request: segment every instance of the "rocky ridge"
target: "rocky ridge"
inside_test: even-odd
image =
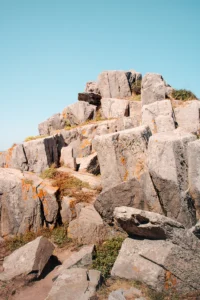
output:
[[[157,292],[170,292],[184,293],[200,291],[200,282],[198,277],[200,257],[199,227],[198,222],[199,216],[200,190],[199,177],[200,161],[199,157],[200,147],[199,139],[200,120],[199,116],[200,104],[199,100],[181,101],[172,98],[173,88],[166,83],[161,75],[149,73],[142,78],[142,74],[133,71],[106,71],[100,74],[96,82],[88,82],[84,92],[78,94],[78,101],[38,125],[39,136],[0,153],[0,238],[9,240],[14,235],[25,234],[30,231],[37,233],[43,228],[53,229],[59,226],[67,224],[67,234],[70,239],[84,245],[78,252],[72,252],[55,273],[51,288],[46,295],[46,300],[78,299],[92,299],[97,296],[96,291],[102,283],[101,271],[90,269],[95,255],[95,246],[120,235],[126,236],[118,256],[112,268],[111,276],[129,280],[138,280]],[[39,236],[37,239],[17,250],[4,259],[0,282],[12,280],[19,276],[28,276],[33,273],[35,278],[39,277],[52,254],[55,246],[47,239]],[[119,290],[112,292],[108,299],[127,299],[131,293],[134,299],[144,296],[141,291],[131,290]]]

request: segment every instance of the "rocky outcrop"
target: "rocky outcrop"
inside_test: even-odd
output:
[[[92,93],[88,93],[84,92],[86,93],[79,93],[78,96],[78,100],[80,101],[84,101],[88,103],[96,106],[100,106],[101,102],[101,96],[98,94]]]
[[[124,206],[133,207],[147,210],[157,212],[162,214],[163,212],[156,193],[153,187],[149,174],[146,172],[141,175],[139,179],[133,178],[125,182],[123,182],[113,187],[102,192],[97,198],[94,204],[95,208],[106,222],[112,222],[113,214],[115,208],[123,205]]]
[[[79,101],[75,103],[70,105],[63,110],[62,114],[64,119],[68,121],[70,125],[78,125],[87,121],[88,120],[94,119],[96,115],[96,106],[83,101]]]
[[[95,151],[94,153],[86,157],[80,158],[75,161],[77,162],[79,169],[79,171],[91,173],[95,175],[99,175],[100,173],[100,168],[98,160],[97,154]]]
[[[175,129],[175,123],[174,114],[172,108],[171,101],[169,100],[165,100],[161,101],[157,101],[147,105],[143,105],[142,110],[142,124],[150,127],[151,130],[153,134],[161,132],[165,132],[172,131]]]
[[[147,300],[147,298],[146,297],[142,297],[142,292],[136,288],[133,287],[128,290],[121,289],[114,291],[109,294],[108,300],[125,300],[129,299],[142,300]]]
[[[161,75],[152,73],[148,73],[143,77],[142,81],[142,85],[141,96],[142,105],[147,105],[157,101],[160,101],[165,100],[172,90],[172,88],[168,85],[166,83]]]
[[[196,214],[193,200],[188,192],[188,158],[187,153],[188,143],[197,140],[194,135],[175,130],[177,131],[166,133],[158,133],[151,137],[149,141],[148,152],[148,166],[155,187],[158,193],[161,204],[165,215],[175,219],[188,228],[193,226],[196,222]]]
[[[72,269],[65,269],[58,277],[55,281],[51,290],[46,300],[62,300],[66,299],[71,300],[90,300],[94,296],[96,291],[101,283],[101,272],[94,270],[90,270],[78,268],[74,268]]]
[[[51,135],[54,131],[62,129],[65,127],[65,123],[66,123],[62,115],[63,114],[58,113],[56,114],[54,114],[54,115],[38,125],[38,130],[40,135]]]
[[[45,222],[51,226],[56,223],[58,209],[58,205],[56,197],[57,189],[48,185],[35,175],[30,173],[22,173],[21,171],[13,169],[0,169],[0,236],[6,236],[11,234],[24,233],[28,230],[38,231],[42,227]]]
[[[107,226],[103,223],[103,221],[92,205],[89,205],[83,208],[82,207],[79,217],[69,223],[68,232],[68,236],[73,239],[78,241],[80,243],[84,244],[99,243],[105,240],[108,236],[108,230]]]
[[[97,83],[93,81],[88,82],[86,83],[85,92],[87,93],[91,93],[100,94],[100,92],[97,86]]]
[[[102,98],[101,100],[101,104],[102,114],[104,118],[108,119],[113,118],[117,118],[130,115],[129,114],[129,101],[127,100],[123,100],[112,98]]]
[[[110,134],[102,136],[96,136],[93,142],[93,147],[97,152],[100,165],[101,174],[102,180],[102,185],[104,189],[112,187],[124,181],[126,181],[134,177],[139,178],[146,170],[146,154],[149,137],[151,136],[151,132],[149,127],[142,126],[139,127]]]
[[[140,281],[146,284],[153,289],[159,291],[170,291],[170,290],[183,293],[190,291],[195,291],[200,289],[200,283],[198,278],[200,258],[198,248],[199,250],[199,240],[197,239],[195,248],[191,247],[186,249],[184,246],[170,242],[172,241],[160,240],[138,239],[136,240],[127,238],[123,243],[121,250],[111,272],[112,276],[117,276],[123,278]]]
[[[184,102],[176,108],[175,108],[174,112],[175,110],[176,121],[179,127],[183,128],[184,130],[188,132],[195,133],[199,134],[200,126],[200,112],[199,114],[200,108],[200,104],[199,100],[191,100],[193,101],[188,101]]]
[[[3,265],[4,271],[3,273],[0,273],[0,281],[7,281],[12,279],[20,275],[27,275],[31,273],[33,277],[39,277],[53,252],[54,248],[53,244],[47,239],[43,237],[38,237],[33,241],[14,251],[14,252],[4,259]]]

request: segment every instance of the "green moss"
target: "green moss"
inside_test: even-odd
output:
[[[108,278],[110,276],[110,272],[118,255],[120,249],[123,241],[124,239],[120,237],[116,238],[114,238],[110,240],[105,241],[102,245],[97,246],[96,251],[96,255],[95,255],[92,267],[97,270],[101,271],[102,275],[104,278]]]

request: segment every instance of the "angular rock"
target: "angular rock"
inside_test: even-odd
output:
[[[57,142],[55,137],[46,137],[48,138],[43,138],[30,141],[23,144],[24,151],[28,162],[28,171],[35,172],[33,173],[39,174],[47,168],[49,168],[54,163],[57,167],[59,163],[59,155],[57,146]]]
[[[101,104],[101,96],[99,94],[91,93],[79,93],[78,96],[78,100],[80,101],[84,101],[88,103],[96,106],[100,106]]]
[[[191,100],[193,101],[188,101],[184,102],[176,108],[175,109],[175,115],[178,126],[191,133],[195,133],[199,134],[200,132],[200,112],[199,114],[200,108],[200,104],[199,100]]]
[[[67,269],[60,275],[58,277],[54,283],[52,288],[49,293],[46,299],[47,300],[89,300],[94,296],[97,289],[101,283],[101,277],[100,272],[95,270],[91,270],[87,271],[86,269],[76,268],[71,269]]]
[[[95,248],[94,245],[87,245],[89,246],[84,246],[77,252],[72,252],[71,254],[56,271],[56,277],[61,274],[67,269],[76,268],[86,268],[91,266],[93,261],[93,257],[95,252]]]
[[[64,109],[62,114],[64,119],[68,120],[69,121],[71,125],[78,125],[83,123],[87,121],[88,120],[94,119],[96,115],[96,106],[83,101],[79,101],[73,104],[72,104]]]
[[[67,197],[63,197],[61,203],[61,208],[60,212],[62,221],[63,224],[67,224],[73,220],[76,216],[76,209],[75,211],[76,199],[74,198],[69,197],[65,196]]]
[[[103,117],[108,119],[113,118],[117,118],[130,115],[129,114],[129,101],[127,100],[122,100],[114,98],[102,98],[101,101],[101,105],[102,113]]]
[[[196,222],[196,214],[193,201],[188,192],[188,158],[187,153],[188,143],[197,139],[194,135],[175,130],[174,132],[162,133],[156,134],[150,138],[148,149],[148,167],[155,187],[159,195],[160,201],[165,215],[178,221],[188,228],[192,227]]]
[[[100,74],[98,78],[97,84],[100,91],[101,96],[104,98],[116,98],[120,99],[131,96],[131,91],[128,79],[125,71],[105,71]]]
[[[142,108],[141,101],[130,101],[129,103],[130,117],[131,117],[136,121],[138,125],[136,126],[140,126],[141,124],[141,120],[142,116],[141,111]]]
[[[175,231],[184,229],[183,225],[169,218],[153,212],[150,212],[129,207],[122,206],[115,208],[114,213],[114,217],[117,222],[120,226],[125,231],[130,235],[139,236],[144,238],[153,239],[171,239],[173,236]]]
[[[68,237],[76,240],[80,243],[85,244],[92,244],[99,243],[105,240],[108,234],[108,231],[106,226],[100,216],[96,211],[92,205],[89,205],[83,208],[82,207],[80,214],[78,218],[70,222],[68,229]]]
[[[96,175],[100,174],[100,168],[97,156],[97,153],[94,153],[90,155],[82,158],[78,158],[77,160],[77,164],[81,166],[79,166],[79,171],[84,171]]]
[[[93,81],[91,82],[87,82],[86,85],[85,92],[87,93],[91,93],[100,94],[100,92],[97,86],[97,83]]]
[[[28,172],[24,172],[14,169],[0,169],[0,236],[7,236],[13,234],[25,233],[30,230],[37,231],[42,227],[44,222],[48,225],[54,225],[57,220],[58,209],[57,196],[57,188],[52,187],[36,175]]]
[[[121,117],[116,120],[116,130],[115,130],[116,132],[121,131],[128,129],[134,128],[139,126],[140,124],[136,118],[132,117]]]
[[[197,140],[188,144],[188,169],[189,191],[192,198],[195,202],[195,206],[197,211],[198,220],[200,216],[200,140]]]
[[[51,117],[46,120],[38,125],[38,130],[40,135],[49,135],[53,134],[54,131],[62,129],[65,127],[65,121],[63,117],[60,113],[56,113],[58,114],[55,114]]]
[[[66,147],[63,147],[61,150],[61,154],[60,161],[61,165],[63,164],[68,167],[73,169],[76,170],[76,160],[74,156],[73,155],[73,147],[70,143],[70,145]]]
[[[147,105],[157,101],[161,101],[166,99],[168,94],[171,90],[164,80],[162,76],[158,74],[151,73],[147,73],[143,78],[142,80],[142,84],[141,97],[142,105]]]
[[[140,178],[141,174],[147,171],[146,164],[146,154],[149,137],[151,136],[151,132],[149,127],[143,126],[139,127],[101,136],[96,136],[93,142],[93,148],[97,151],[98,159],[100,164],[102,184],[104,189],[112,187],[124,181],[126,181],[134,177],[136,178]]]
[[[170,100],[164,100],[162,101],[157,101],[153,103],[147,105],[143,105],[142,110],[142,124],[150,127],[151,130],[153,134],[160,132],[174,131],[175,127],[174,116]]]
[[[125,206],[138,208],[156,212],[163,213],[160,205],[159,200],[152,184],[151,179],[147,171],[141,175],[140,179],[133,178],[125,182],[123,182],[115,186],[100,193],[96,200],[94,204],[95,209],[96,209],[104,220],[110,222],[112,221],[113,213],[115,208],[121,206]]]
[[[23,144],[17,144],[19,145],[14,144],[13,146],[6,151],[0,153],[0,167],[9,168],[14,168],[22,170],[28,170],[28,163],[24,149]]]
[[[53,244],[44,237],[38,237],[33,241],[16,250],[11,254],[5,258],[3,264],[4,272],[0,274],[0,280],[5,281],[10,280],[17,276],[22,275],[27,275],[31,273],[34,274],[34,277],[39,277],[53,252],[54,248]]]
[[[167,291],[172,290],[183,293],[200,289],[200,282],[198,276],[199,271],[197,266],[199,266],[200,257],[198,249],[199,242],[197,238],[197,248],[193,249],[186,249],[178,244],[174,244],[170,241],[158,240],[135,240],[127,238],[123,243],[117,259],[111,272],[112,276],[116,276],[132,280],[136,280],[144,283],[153,289],[160,291]]]

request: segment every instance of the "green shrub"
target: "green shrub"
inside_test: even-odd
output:
[[[105,279],[110,276],[110,272],[118,255],[120,249],[124,238],[118,237],[119,238],[114,238],[110,240],[105,241],[102,245],[97,246],[95,255],[92,267],[97,270],[101,271],[102,275],[104,278]]]
[[[183,89],[179,89],[181,90],[173,90],[171,95],[174,99],[179,100],[185,101],[190,100],[198,100],[198,99],[195,94],[194,95],[191,91]]]
[[[63,247],[70,242],[71,242],[71,239],[67,237],[67,227],[65,226],[60,226],[62,227],[58,227],[54,229],[53,230],[51,236],[53,242],[58,245],[58,247],[62,248]]]
[[[52,166],[48,168],[41,173],[40,176],[42,179],[48,179],[46,178],[50,179],[53,179],[56,175],[57,171],[55,167],[55,164],[52,164],[54,165],[50,165]]]

